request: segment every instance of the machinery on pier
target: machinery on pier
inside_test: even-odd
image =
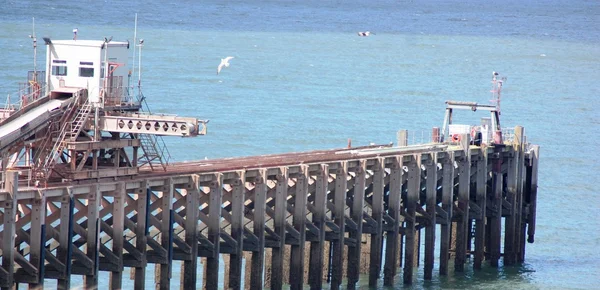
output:
[[[126,64],[131,47],[129,42],[121,42],[110,39],[98,40],[78,40],[75,34],[74,40],[52,40],[44,37],[46,48],[46,71],[34,71],[29,73],[27,83],[21,87],[18,104],[11,104],[9,95],[8,103],[0,110],[0,163],[3,174],[7,170],[20,170],[20,180],[27,180],[38,187],[47,182],[67,181],[136,175],[142,167],[151,170],[165,170],[170,157],[161,136],[193,137],[206,134],[207,121],[194,118],[151,114],[142,93],[138,67],[137,86],[130,86],[133,76]],[[136,48],[141,53],[143,39],[133,47],[134,73]],[[35,57],[36,39],[33,35]]]

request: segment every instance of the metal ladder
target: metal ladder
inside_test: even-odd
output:
[[[166,171],[169,159],[171,158],[170,154],[161,136],[154,135],[148,134],[138,134],[138,139],[140,139],[141,146],[144,154],[138,158],[138,166],[142,166],[148,164],[152,170],[159,166],[165,171]],[[142,108],[142,112],[152,114],[144,98],[140,91],[140,102],[143,103]]]
[[[62,125],[60,132],[50,152],[45,155],[45,159],[38,164],[37,172],[43,172],[43,176],[46,180],[49,177],[48,174],[55,164],[56,160],[66,147],[67,142],[75,142],[89,116],[92,107],[88,98],[81,106],[74,105],[65,116],[67,120],[68,120],[68,116],[74,116],[71,121],[67,121],[61,119]],[[52,136],[48,137],[45,143],[51,142]],[[41,148],[48,148],[46,145]],[[75,101],[76,103],[78,100],[78,96]],[[53,133],[49,131],[50,136]],[[76,158],[73,155],[72,158]]]

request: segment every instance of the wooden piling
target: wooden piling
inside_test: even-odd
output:
[[[470,195],[471,161],[469,145],[470,143],[470,134],[461,134],[460,138],[461,146],[464,150],[459,158],[458,163],[459,184],[457,197],[458,199],[458,221],[456,224],[456,250],[455,263],[454,265],[455,271],[462,272],[464,271],[464,265],[466,261],[469,225],[469,211]]]
[[[501,170],[502,166],[502,160],[499,154],[500,150],[495,148],[494,152],[492,178],[492,207],[493,211],[489,219],[490,223],[490,263],[492,267],[498,267],[499,257],[500,259],[501,239],[502,219],[502,206],[503,199],[502,195],[503,189],[503,175]]]
[[[229,267],[228,288],[235,290],[241,290],[242,272],[243,250],[244,232],[243,225],[245,194],[246,189],[245,182],[245,171],[237,171],[237,177],[233,184],[231,221],[231,236],[236,242],[236,246],[229,259]]]
[[[338,227],[337,239],[333,241],[332,269],[331,286],[332,290],[340,288],[343,276],[344,253],[345,239],[345,212],[347,191],[348,175],[347,162],[340,162],[338,169],[336,171],[335,186],[334,201],[333,199],[334,207],[334,211],[333,216],[335,225]]]
[[[528,237],[527,241],[530,243],[533,243],[535,239],[536,218],[537,200],[538,178],[539,155],[539,151],[540,147],[537,145],[533,145],[531,152],[532,152],[530,157],[531,163],[529,186],[530,198],[529,204],[528,225]]]
[[[223,185],[223,177],[221,173],[215,173],[212,180],[209,184],[210,189],[209,204],[208,229],[208,239],[212,246],[212,252],[210,256],[206,258],[206,266],[205,270],[206,284],[205,286],[206,290],[218,290],[219,272],[220,235],[221,227],[220,228],[221,212],[221,201],[223,193],[222,183]]]
[[[113,234],[112,251],[117,258],[117,262],[110,274],[110,285],[111,289],[122,289],[123,260],[124,238],[123,236],[124,226],[124,221],[125,217],[124,213],[125,203],[125,196],[126,192],[124,183],[119,183],[113,193],[113,200],[112,223]]]
[[[251,270],[251,288],[259,290],[263,289],[264,258],[265,234],[265,213],[267,189],[267,176],[264,169],[259,169],[258,175],[255,179],[254,213],[253,228],[253,233],[258,239],[256,245],[257,251],[253,251],[251,261],[252,265]]]
[[[145,271],[147,264],[147,259],[146,252],[148,236],[148,222],[150,211],[149,212],[150,202],[150,195],[151,193],[147,181],[142,181],[140,187],[135,190],[137,197],[136,203],[137,221],[135,230],[136,240],[136,249],[140,252],[141,256],[139,263],[134,269],[134,289],[139,290],[146,290],[145,283],[146,278]]]
[[[182,288],[187,289],[192,289],[196,288],[197,279],[198,257],[198,235],[196,231],[197,230],[199,215],[199,189],[200,183],[198,175],[193,175],[190,183],[187,184],[185,189],[186,193],[185,197],[186,213],[184,228],[185,230],[185,242],[190,248],[189,258],[183,262],[183,268],[181,271],[183,274]]]
[[[400,232],[401,218],[401,200],[403,155],[392,159],[389,187],[388,199],[388,214],[392,220],[392,229],[387,231],[386,238],[386,255],[384,269],[384,286],[392,286],[397,272]]]
[[[309,275],[309,282],[311,289],[322,289],[322,281],[324,258],[325,228],[325,215],[328,187],[328,166],[322,163],[316,177],[316,185],[314,201],[314,210],[312,213],[312,222],[318,232],[315,241],[311,241],[310,246]]]
[[[482,263],[484,259],[485,248],[486,214],[486,203],[487,197],[486,193],[487,189],[487,178],[488,174],[487,169],[487,148],[482,146],[476,160],[476,203],[479,208],[480,213],[475,219],[475,245],[474,268],[477,269],[482,269]]]
[[[348,261],[347,265],[348,289],[356,289],[356,284],[359,280],[361,261],[362,231],[363,227],[363,213],[366,182],[366,160],[359,160],[355,172],[352,202],[350,213],[352,221],[355,225],[355,229],[349,229],[349,238],[353,240],[354,244],[348,246]]]
[[[439,271],[440,275],[448,275],[448,266],[450,241],[451,227],[452,214],[454,202],[453,200],[454,182],[454,152],[447,152],[442,162],[442,206],[439,211],[445,219],[441,222],[440,231],[440,260]]]
[[[415,257],[414,253],[415,247],[415,243],[416,209],[420,194],[421,168],[421,155],[413,155],[411,161],[407,164],[408,170],[408,178],[407,182],[408,186],[407,199],[404,205],[406,209],[405,232],[405,252],[406,252],[405,256],[403,278],[404,284],[411,284],[413,277],[413,271],[415,264]]]
[[[435,251],[436,229],[436,223],[437,191],[438,177],[437,173],[438,169],[437,157],[437,153],[430,154],[426,164],[426,211],[428,215],[428,223],[425,229],[425,241],[424,264],[424,280],[431,280],[433,271]],[[438,133],[439,135],[439,128],[437,128]]]
[[[378,158],[372,169],[374,174],[373,185],[372,199],[371,203],[372,217],[374,221],[374,230],[371,234],[371,248],[370,255],[369,278],[369,286],[373,287],[377,286],[377,282],[381,271],[381,261],[383,234],[382,230],[383,224],[383,212],[384,180],[385,173],[384,168],[384,158]]]
[[[277,176],[277,180],[275,198],[275,206],[274,229],[275,234],[279,237],[278,246],[273,248],[272,253],[271,289],[281,289],[283,286],[283,275],[284,259],[286,236],[287,201],[289,176],[287,167],[280,167]]]
[[[290,282],[290,288],[293,290],[299,290],[303,288],[304,280],[304,253],[306,234],[306,207],[308,192],[308,167],[304,165],[300,167],[300,171],[296,177],[296,188],[294,200],[293,227],[299,234],[297,244],[292,244],[291,251],[290,274],[289,280]]]

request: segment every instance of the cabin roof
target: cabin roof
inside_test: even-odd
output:
[[[77,46],[96,47],[100,48],[104,44],[104,40],[52,40],[52,44],[54,45]],[[117,47],[128,46],[129,44],[128,42],[118,41],[110,41],[108,44],[109,47]]]

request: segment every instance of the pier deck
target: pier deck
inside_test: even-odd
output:
[[[157,264],[156,288],[168,289],[172,274],[173,261],[182,261],[181,289],[196,289],[199,268],[204,270],[204,289],[217,289],[222,282],[227,288],[280,289],[286,283],[296,290],[308,285],[313,289],[321,289],[330,273],[330,289],[355,288],[361,273],[368,274],[369,285],[374,286],[382,279],[385,285],[392,285],[397,278],[407,284],[414,283],[414,270],[419,264],[424,267],[424,279],[431,279],[434,270],[447,276],[451,257],[456,272],[464,271],[470,256],[477,270],[486,261],[497,268],[500,257],[508,265],[525,261],[525,241],[534,241],[539,146],[524,143],[523,127],[516,127],[513,140],[500,145],[484,146],[469,145],[469,134],[462,135],[460,144],[434,143],[412,146],[373,146],[283,154],[174,163],[161,170],[140,170],[138,175],[49,184],[45,187],[31,187],[20,183],[17,171],[8,171],[0,197],[0,242],[1,250],[0,287],[7,290],[19,282],[40,288],[46,279],[58,280],[58,289],[70,289],[72,275],[83,275],[86,289],[97,289],[99,271],[110,272],[110,289],[121,289],[125,270],[134,269],[134,289],[146,289],[145,268],[150,264]],[[424,257],[419,256],[420,239],[424,236]],[[221,266],[225,266],[225,276],[218,274]],[[438,266],[434,263],[436,254],[440,257]],[[242,266],[246,255],[246,271]],[[226,265],[220,265],[222,255]]]

